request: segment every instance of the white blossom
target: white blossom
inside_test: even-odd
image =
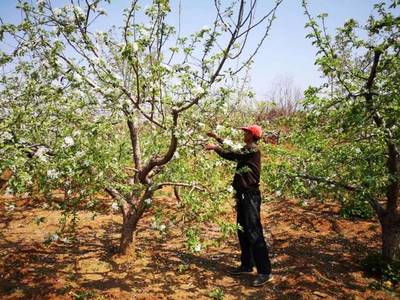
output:
[[[57,179],[59,175],[59,174],[56,170],[52,169],[51,169],[47,171],[47,177],[51,179]]]
[[[215,132],[216,130],[216,134],[217,133],[221,132],[224,128],[224,127],[218,124],[216,127]]]
[[[137,52],[139,49],[139,47],[137,43],[135,42],[132,43],[132,48],[134,52]]]
[[[210,29],[211,28],[207,25],[205,25],[200,29],[203,31],[209,31]]]
[[[144,200],[145,204],[150,205],[152,201],[152,199],[150,198],[148,198]]]
[[[59,8],[55,8],[54,10],[54,14],[57,18],[58,17],[62,15],[62,10]]]
[[[36,157],[37,157],[42,160],[45,160],[44,155],[49,152],[49,149],[43,146],[39,146],[37,150],[34,155]]]
[[[68,244],[72,242],[71,241],[68,237],[65,237],[61,239],[61,241]]]
[[[161,224],[159,227],[160,232],[161,231],[164,231],[166,229],[166,225],[165,224]]]
[[[228,185],[227,190],[229,193],[233,193],[234,190],[232,186],[229,186]]]
[[[11,113],[11,110],[8,108],[0,108],[0,118],[4,118],[8,117]]]
[[[1,139],[6,140],[11,140],[13,138],[12,134],[6,131],[2,133],[0,137]]]
[[[118,211],[119,210],[119,206],[117,202],[113,202],[111,206],[111,209],[114,211]]]
[[[16,207],[15,203],[8,203],[5,205],[6,211],[11,211],[15,210]]]
[[[74,139],[72,137],[68,136],[64,138],[64,147],[70,147],[74,145],[75,143],[74,144]]]
[[[275,193],[276,196],[279,197],[282,195],[282,191],[281,190],[277,190]]]
[[[204,92],[204,89],[200,86],[196,87],[195,87],[193,91],[194,94],[200,94]]]
[[[84,13],[81,7],[79,6],[75,6],[74,9],[77,14],[81,16],[85,15],[84,14]]]
[[[55,234],[50,235],[50,238],[49,236],[50,241],[54,241],[52,242],[58,241],[60,237],[59,236],[57,233],[53,233]]]
[[[81,157],[86,153],[83,151],[78,151],[75,155],[77,158]]]
[[[232,149],[236,151],[238,151],[238,150],[242,149],[242,145],[240,143],[236,143],[232,145]]]
[[[225,139],[223,143],[227,146],[232,147],[234,146],[234,142],[233,144],[232,140],[228,139]]]
[[[194,248],[195,253],[196,252],[200,252],[202,247],[201,248],[201,244],[199,243],[197,243]]]
[[[63,86],[60,81],[53,81],[52,83],[52,87],[54,87],[56,89],[62,89],[63,87]]]
[[[72,12],[74,8],[74,6],[70,4],[66,4],[68,5],[65,5],[63,9],[67,12]]]
[[[240,131],[239,133],[239,130],[235,129],[231,129],[231,133],[234,135],[239,135]]]
[[[73,76],[74,80],[78,82],[78,83],[82,82],[82,76],[78,73],[74,73]]]
[[[13,195],[14,193],[13,189],[9,187],[7,187],[7,189],[5,191],[5,195]]]

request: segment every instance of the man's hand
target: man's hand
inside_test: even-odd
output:
[[[219,137],[213,132],[208,132],[207,135],[209,137],[217,139]]]
[[[205,145],[204,149],[208,151],[215,150],[217,147],[218,149],[218,146],[214,144],[210,143],[210,144]]]

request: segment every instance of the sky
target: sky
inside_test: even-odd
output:
[[[314,65],[316,50],[306,36],[309,31],[304,27],[307,21],[304,11],[301,5],[301,0],[284,0],[277,12],[277,17],[266,40],[254,60],[254,64],[250,73],[250,86],[256,93],[257,99],[261,100],[281,77],[292,78],[294,85],[303,90],[310,86],[320,85],[324,82],[317,67]],[[327,24],[329,31],[334,32],[335,28],[340,27],[348,18],[354,18],[363,23],[373,11],[373,6],[379,0],[308,0],[310,12],[314,16],[323,13],[328,13]],[[183,33],[189,33],[211,24],[214,17],[213,4],[214,0],[181,0],[181,26]],[[100,27],[114,24],[118,26],[122,20],[122,10],[129,5],[129,0],[113,0],[110,5],[104,5],[108,13],[104,23],[97,24]],[[5,21],[19,21],[20,15],[15,8],[17,0],[0,0],[0,17]],[[179,5],[179,0],[170,0],[173,12],[171,18],[177,20],[177,13]],[[261,11],[271,6],[272,0],[259,0],[260,4],[257,10]],[[61,6],[67,1],[61,0],[53,0],[54,6]],[[254,47],[257,40],[253,39],[249,41],[249,47]],[[144,5],[150,0],[144,0]]]

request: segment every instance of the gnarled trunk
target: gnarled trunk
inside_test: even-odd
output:
[[[133,242],[133,236],[136,229],[139,218],[137,214],[134,212],[131,216],[127,216],[124,220],[122,226],[121,234],[120,243],[119,249],[121,253],[126,253],[126,252],[129,247]]]
[[[384,218],[382,225],[382,252],[383,256],[386,261],[390,262],[394,260],[400,260],[400,223],[398,218],[395,220],[391,220],[388,218]]]
[[[149,188],[139,200],[136,196],[132,197],[131,201],[125,203],[123,209],[123,221],[121,233],[120,244],[119,249],[120,253],[125,253],[132,244],[135,231],[136,231],[138,222],[141,218],[147,207],[144,199],[152,198],[153,192]]]

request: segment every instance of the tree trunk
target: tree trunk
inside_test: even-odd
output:
[[[382,225],[382,241],[383,243],[382,248],[382,252],[383,256],[386,261],[390,262],[394,260],[400,260],[400,223],[398,219],[394,221],[387,218],[386,217]]]
[[[144,210],[140,210],[136,211],[134,210],[131,214],[125,217],[122,226],[121,236],[120,241],[120,245],[119,249],[121,253],[125,254],[128,248],[132,245],[133,241],[133,237],[137,227],[137,224],[142,215]]]
[[[126,218],[125,219],[122,225],[122,228],[120,242],[120,246],[119,248],[120,252],[124,254],[132,243],[133,241],[133,237],[134,233],[136,230],[136,226],[139,218],[137,217],[135,213],[130,216]]]

